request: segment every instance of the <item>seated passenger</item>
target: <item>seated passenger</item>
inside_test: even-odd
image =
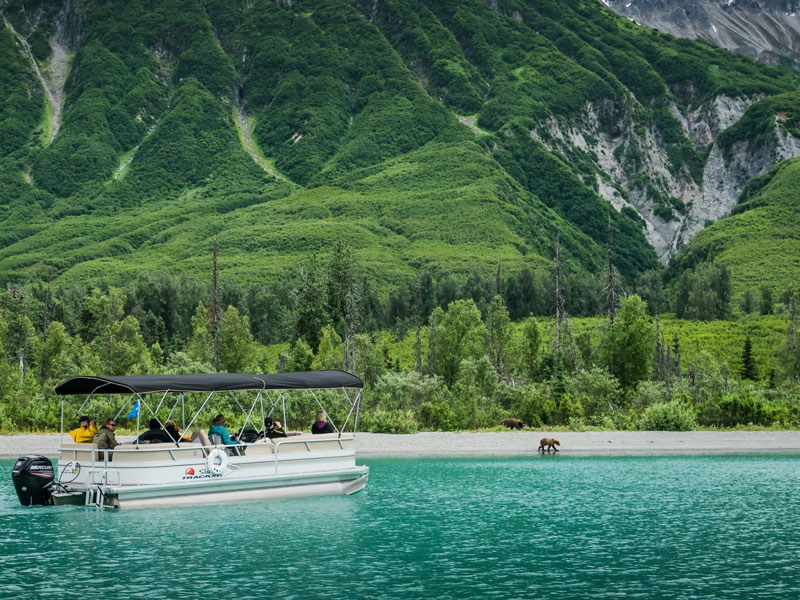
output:
[[[161,425],[157,418],[151,418],[148,424],[149,430],[139,436],[135,443],[139,444],[144,443],[168,443],[173,441],[169,434],[161,428]]]
[[[224,415],[220,414],[213,419],[209,428],[208,435],[213,445],[215,442],[215,437],[221,438],[221,443],[227,446],[230,445],[240,445],[240,442],[232,438],[224,425],[226,421]]]
[[[173,420],[166,421],[164,426],[164,430],[170,437],[171,441],[178,442],[191,442],[190,438],[180,433],[179,429]]]
[[[270,416],[265,418],[264,423],[265,428],[262,436],[270,439],[287,437],[286,433],[279,421],[274,421],[272,417]]]
[[[311,428],[311,434],[336,433],[333,427],[326,419],[326,415],[324,411],[318,411],[315,418],[315,422]]]
[[[119,443],[116,439],[115,435],[116,423],[115,419],[111,418],[105,420],[104,425],[94,434],[93,442],[97,445],[98,449],[114,449]]]
[[[87,416],[81,416],[79,419],[79,424],[78,428],[71,430],[70,435],[76,443],[93,443],[94,435],[97,431],[96,423],[94,419],[91,419]]]

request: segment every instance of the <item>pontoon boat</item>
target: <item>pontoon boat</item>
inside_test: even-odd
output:
[[[347,372],[331,370],[310,372],[260,375],[230,374],[207,374],[164,376],[77,377],[60,384],[55,391],[62,396],[62,433],[66,396],[87,395],[77,415],[93,396],[126,395],[127,399],[117,416],[133,405],[146,418],[168,419],[185,410],[187,394],[204,394],[205,399],[185,429],[195,441],[157,444],[124,443],[111,450],[100,450],[93,444],[62,443],[58,460],[57,474],[51,488],[54,504],[75,504],[113,508],[224,502],[240,500],[303,496],[353,494],[363,489],[367,483],[369,468],[355,463],[355,436],[363,386],[361,379]],[[192,428],[215,394],[228,393],[245,415],[244,425],[259,430],[253,420],[256,414],[272,414],[282,409],[285,424],[287,397],[302,390],[324,411],[319,390],[335,390],[344,395],[345,418],[341,428],[334,426],[335,433],[314,435],[296,432],[282,438],[265,438],[240,446],[224,446],[217,440],[210,441],[204,430]],[[255,398],[244,405],[238,397],[244,393]],[[170,405],[169,417],[163,417]],[[33,459],[33,468],[41,469]]]

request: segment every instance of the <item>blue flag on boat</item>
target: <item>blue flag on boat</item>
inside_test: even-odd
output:
[[[128,415],[126,415],[126,418],[130,418],[137,417],[139,412],[140,406],[140,400],[137,399],[132,409]]]

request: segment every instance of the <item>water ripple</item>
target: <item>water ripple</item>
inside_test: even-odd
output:
[[[800,458],[789,456],[655,457],[598,457],[538,456],[527,459],[373,460],[367,492],[348,498],[321,498],[166,509],[107,512],[73,507],[19,507],[10,480],[11,461],[3,461],[0,488],[0,553],[3,557],[3,595],[10,597],[83,598],[87,584],[109,596],[150,595],[193,598],[215,589],[240,599],[269,597],[296,598],[529,598],[557,596],[565,598],[800,598],[800,539],[798,483],[800,479]]]

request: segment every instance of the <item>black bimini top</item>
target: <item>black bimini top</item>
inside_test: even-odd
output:
[[[54,390],[60,395],[101,393],[106,394],[121,394],[132,393],[143,394],[161,392],[207,392],[226,391],[269,390],[329,389],[340,388],[363,388],[363,381],[358,377],[348,372],[337,370],[318,371],[259,375],[239,374],[143,375],[127,376],[81,376],[72,378],[59,384]]]

